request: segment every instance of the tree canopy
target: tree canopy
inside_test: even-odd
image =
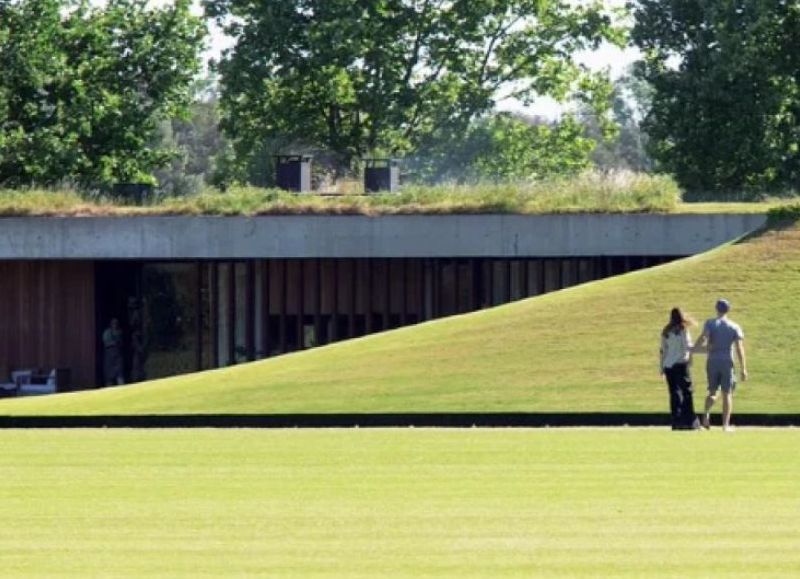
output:
[[[663,168],[673,173],[681,185],[690,190],[726,194],[744,190],[763,190],[797,187],[800,180],[800,4],[792,0],[641,0],[636,4],[633,40],[646,56],[640,74],[654,89],[650,111],[645,121],[645,129],[649,135],[651,152]]]
[[[190,0],[179,0],[159,8],[149,8],[145,0],[112,0],[98,8],[85,0],[77,4],[64,0],[0,0],[0,182],[7,185],[48,184],[71,181],[90,186],[101,186],[120,181],[152,180],[152,170],[168,161],[170,153],[154,143],[159,120],[183,114],[190,100],[190,85],[198,71],[205,28],[201,20],[190,13]]]
[[[492,109],[498,99],[512,96],[525,103],[545,94],[562,101],[577,94],[601,109],[607,105],[598,95],[607,96],[606,77],[591,74],[574,62],[575,53],[607,41],[621,42],[622,36],[611,14],[598,3],[577,5],[571,2],[536,0],[266,0],[256,3],[245,0],[205,0],[206,9],[237,42],[218,64],[222,85],[222,126],[235,145],[237,157],[245,163],[272,138],[335,151],[345,169],[355,157],[376,153],[401,154],[461,136],[474,119]]]

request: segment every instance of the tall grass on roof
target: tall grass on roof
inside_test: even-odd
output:
[[[400,192],[369,195],[334,195],[296,194],[280,190],[249,187],[234,187],[224,192],[210,188],[199,194],[181,197],[156,197],[141,206],[134,206],[121,200],[87,195],[75,191],[25,190],[0,190],[0,216],[45,215],[193,215],[344,214],[372,215],[393,214],[513,213],[610,212],[669,212],[675,210],[681,200],[681,191],[670,177],[625,172],[609,173],[589,172],[578,176],[555,178],[540,181],[524,182],[424,185],[406,185]]]

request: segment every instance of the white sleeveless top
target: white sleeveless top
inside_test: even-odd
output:
[[[692,344],[691,336],[688,330],[683,330],[677,334],[671,331],[664,337],[662,333],[661,348],[661,362],[662,368],[670,368],[676,364],[681,363],[686,363],[689,361]]]

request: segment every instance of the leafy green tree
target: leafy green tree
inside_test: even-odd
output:
[[[65,82],[64,59],[59,48],[64,38],[61,26],[60,3],[52,0],[32,0],[18,4],[3,0],[0,3],[0,182],[31,183],[42,179],[49,167],[70,161],[64,142],[72,138],[59,124],[64,115],[54,94]]]
[[[634,75],[633,70],[613,82],[612,103],[611,108],[613,120],[618,129],[612,134],[607,128],[605,119],[598,120],[594,112],[587,107],[581,109],[579,117],[586,130],[586,134],[596,142],[596,147],[591,155],[594,165],[600,170],[628,170],[638,172],[648,172],[654,170],[653,162],[647,150],[647,146],[649,138],[642,128],[642,121],[650,106],[652,90],[648,83]]]
[[[2,15],[0,27],[0,182],[7,184],[52,184],[71,180],[87,186],[101,186],[120,181],[151,181],[153,169],[169,161],[170,151],[152,146],[160,120],[184,114],[190,99],[189,87],[199,68],[199,56],[205,32],[202,21],[190,13],[190,0],[175,0],[174,4],[151,10],[145,0],[112,0],[98,8],[85,0],[76,5],[64,0],[0,0]]]
[[[633,39],[645,56],[640,75],[653,86],[652,104],[644,126],[650,138],[650,150],[661,167],[673,173],[681,185],[690,191],[712,193],[718,196],[733,195],[743,191],[771,190],[797,186],[800,175],[800,52],[800,2],[784,0],[641,0],[636,3]]]
[[[427,148],[423,155],[409,159],[409,168],[416,177],[426,181],[481,181],[486,179],[499,181],[540,179],[548,176],[575,174],[591,165],[591,153],[597,142],[586,132],[584,124],[572,115],[566,115],[558,122],[508,113],[497,113],[476,119],[460,139],[441,143],[436,147]]]
[[[337,152],[342,170],[347,170],[355,158],[377,151],[394,155],[420,150],[434,143],[462,136],[473,120],[491,110],[498,98],[513,97],[526,103],[543,94],[563,101],[577,94],[603,108],[594,95],[605,92],[606,79],[583,70],[572,58],[576,51],[593,47],[605,41],[621,42],[623,34],[615,25],[614,16],[599,3],[579,4],[563,1],[519,0],[266,0],[256,3],[243,0],[205,0],[206,9],[237,42],[218,65],[222,81],[222,126],[232,140],[239,160],[251,158],[269,139],[282,138]]]
[[[213,181],[215,172],[220,159],[227,147],[227,143],[219,128],[218,101],[213,81],[209,77],[195,82],[193,88],[194,97],[186,115],[161,122],[158,146],[177,152],[166,166],[155,171],[160,190],[167,194],[178,195],[198,192],[204,185]]]

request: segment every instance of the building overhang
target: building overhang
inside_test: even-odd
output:
[[[10,217],[0,219],[0,260],[116,259],[157,260],[279,258],[517,257],[621,256],[625,255],[682,256],[699,253],[740,237],[766,224],[765,214],[623,214],[483,215],[429,215],[359,216],[323,215],[234,217],[210,216],[63,217]]]

